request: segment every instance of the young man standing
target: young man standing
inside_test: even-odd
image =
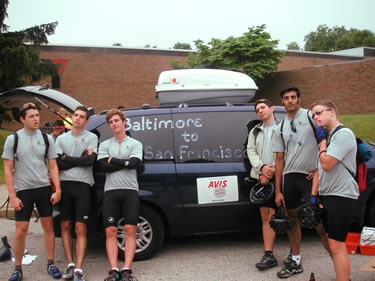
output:
[[[105,141],[100,144],[98,155],[99,166],[101,171],[106,173],[106,178],[104,190],[103,217],[106,235],[106,249],[111,269],[108,276],[104,281],[113,281],[117,280],[128,281],[137,280],[132,275],[131,265],[134,258],[136,247],[136,233],[139,214],[139,188],[137,180],[137,168],[141,163],[143,155],[143,148],[141,143],[126,134],[126,121],[125,116],[121,110],[113,109],[107,112],[106,117],[107,122],[113,134],[112,138]],[[118,258],[117,233],[118,221],[124,217],[124,229],[126,237],[125,248],[125,258],[123,266],[120,272],[117,262]]]
[[[84,276],[82,268],[87,245],[87,226],[90,210],[90,204],[91,188],[94,183],[93,170],[93,166],[96,160],[98,141],[97,136],[89,131],[85,130],[85,125],[88,123],[89,113],[87,108],[83,106],[78,106],[73,113],[72,118],[72,126],[71,130],[57,138],[56,145],[56,151],[58,155],[57,163],[61,173],[60,177],[61,181],[62,198],[60,203],[61,215],[61,231],[62,241],[68,265],[63,275],[64,279],[77,281],[84,280]],[[73,254],[73,246],[71,232],[73,222],[75,222],[76,245],[75,243],[76,261],[74,263]]]
[[[21,109],[21,113],[20,120],[23,124],[23,129],[16,131],[18,142],[15,154],[14,151],[15,135],[8,136],[5,143],[3,153],[5,182],[8,190],[10,203],[15,211],[16,231],[13,245],[15,260],[15,269],[8,281],[21,281],[23,277],[22,262],[25,246],[25,239],[28,231],[30,218],[35,204],[38,210],[42,227],[44,232],[44,238],[46,249],[46,255],[48,260],[47,267],[47,272],[55,279],[61,278],[61,273],[54,263],[55,237],[54,233],[52,215],[52,205],[60,201],[61,193],[60,186],[59,173],[56,161],[57,156],[54,142],[51,136],[47,136],[49,144],[47,152],[44,137],[39,129],[40,123],[39,109],[32,103],[25,103]],[[52,192],[51,186],[48,175],[47,159],[51,177],[55,187],[55,192]]]
[[[266,185],[271,181],[272,183],[274,176],[274,167],[275,155],[272,151],[272,136],[277,124],[274,115],[274,108],[271,102],[266,99],[259,99],[254,103],[255,110],[261,122],[252,129],[249,134],[247,148],[247,152],[251,166],[252,166],[250,176],[259,181],[262,185]],[[276,266],[278,263],[273,254],[274,243],[276,235],[275,231],[271,228],[269,223],[271,218],[275,213],[276,207],[274,199],[274,195],[270,201],[260,206],[260,212],[262,220],[262,229],[264,248],[264,254],[260,262],[256,263],[256,269],[263,270]]]
[[[297,219],[297,208],[304,202],[310,202],[311,198],[312,181],[313,175],[317,167],[317,144],[314,125],[312,119],[311,112],[300,107],[300,90],[296,87],[291,87],[284,90],[280,93],[282,103],[286,110],[287,115],[275,131],[273,138],[273,150],[276,154],[275,167],[275,191],[276,195],[275,202],[277,206],[283,205],[287,207],[288,216],[291,218],[292,224],[288,234],[291,252],[286,261],[284,261],[285,267],[276,275],[280,278],[287,278],[295,274],[303,272],[302,260],[300,255],[301,233],[301,229]],[[327,238],[322,224],[316,227],[325,248],[329,251]]]
[[[318,125],[317,136],[320,141],[318,157],[318,169],[314,175],[312,193],[313,196],[317,196],[319,190],[319,197],[323,206],[325,211],[325,215],[323,219],[323,224],[328,236],[328,242],[332,257],[337,281],[347,281],[350,277],[350,262],[345,244],[346,236],[350,229],[355,208],[359,194],[359,189],[354,177],[356,170],[356,157],[357,145],[355,137],[352,131],[348,128],[343,128],[339,129],[340,123],[337,117],[337,107],[332,101],[324,100],[316,101],[312,106],[312,112],[315,120]]]

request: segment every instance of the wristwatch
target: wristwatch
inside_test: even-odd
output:
[[[129,161],[127,159],[124,163],[125,166],[128,166],[129,165]]]

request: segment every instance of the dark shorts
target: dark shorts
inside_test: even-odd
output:
[[[323,219],[323,225],[327,233],[329,238],[341,242],[345,242],[348,231],[349,232],[353,217],[356,201],[357,200],[348,198],[336,196],[320,196],[325,212]]]
[[[20,211],[15,211],[15,221],[29,221],[30,219],[35,205],[38,211],[40,217],[48,217],[52,216],[52,205],[50,199],[52,193],[51,186],[47,186],[43,187],[26,190],[18,191],[16,195],[22,202],[24,206]]]
[[[287,209],[294,209],[298,207],[305,202],[309,202],[311,197],[312,184],[312,180],[306,180],[307,174],[299,173],[290,173],[284,175],[283,184],[283,193]]]
[[[138,221],[139,213],[139,195],[136,190],[120,189],[115,190],[111,190],[104,193],[103,212],[103,219],[104,227],[117,226],[120,219],[124,217],[124,224],[137,225]]]
[[[61,219],[62,221],[71,220],[71,221],[87,223],[89,217],[90,209],[91,187],[88,183],[73,181],[61,181],[61,188],[62,194],[60,203]]]

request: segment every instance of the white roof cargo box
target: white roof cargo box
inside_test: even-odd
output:
[[[156,96],[159,100],[160,105],[196,104],[200,104],[237,103],[247,103],[254,97],[255,93],[258,88],[252,78],[243,73],[225,70],[213,69],[184,69],[180,70],[172,70],[161,72],[156,87]]]

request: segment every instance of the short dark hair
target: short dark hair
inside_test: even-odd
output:
[[[37,110],[39,111],[40,109],[33,103],[30,102],[26,103],[21,107],[20,112],[20,116],[23,118],[25,118],[26,114],[27,111],[31,109]]]
[[[52,128],[55,129],[64,129],[65,127],[65,126],[62,120],[56,120],[53,125]]]
[[[254,106],[255,111],[256,110],[257,105],[261,103],[263,103],[267,105],[268,107],[272,107],[273,105],[271,101],[267,99],[259,99],[255,101]]]
[[[295,91],[297,94],[298,99],[300,96],[300,92],[299,88],[295,87],[296,86],[292,86],[290,87],[289,87],[285,89],[280,92],[280,97],[283,98],[283,95],[288,92]]]
[[[89,110],[84,106],[77,106],[74,111],[74,112],[78,110],[84,111],[86,114],[86,120],[90,119],[89,118]]]

